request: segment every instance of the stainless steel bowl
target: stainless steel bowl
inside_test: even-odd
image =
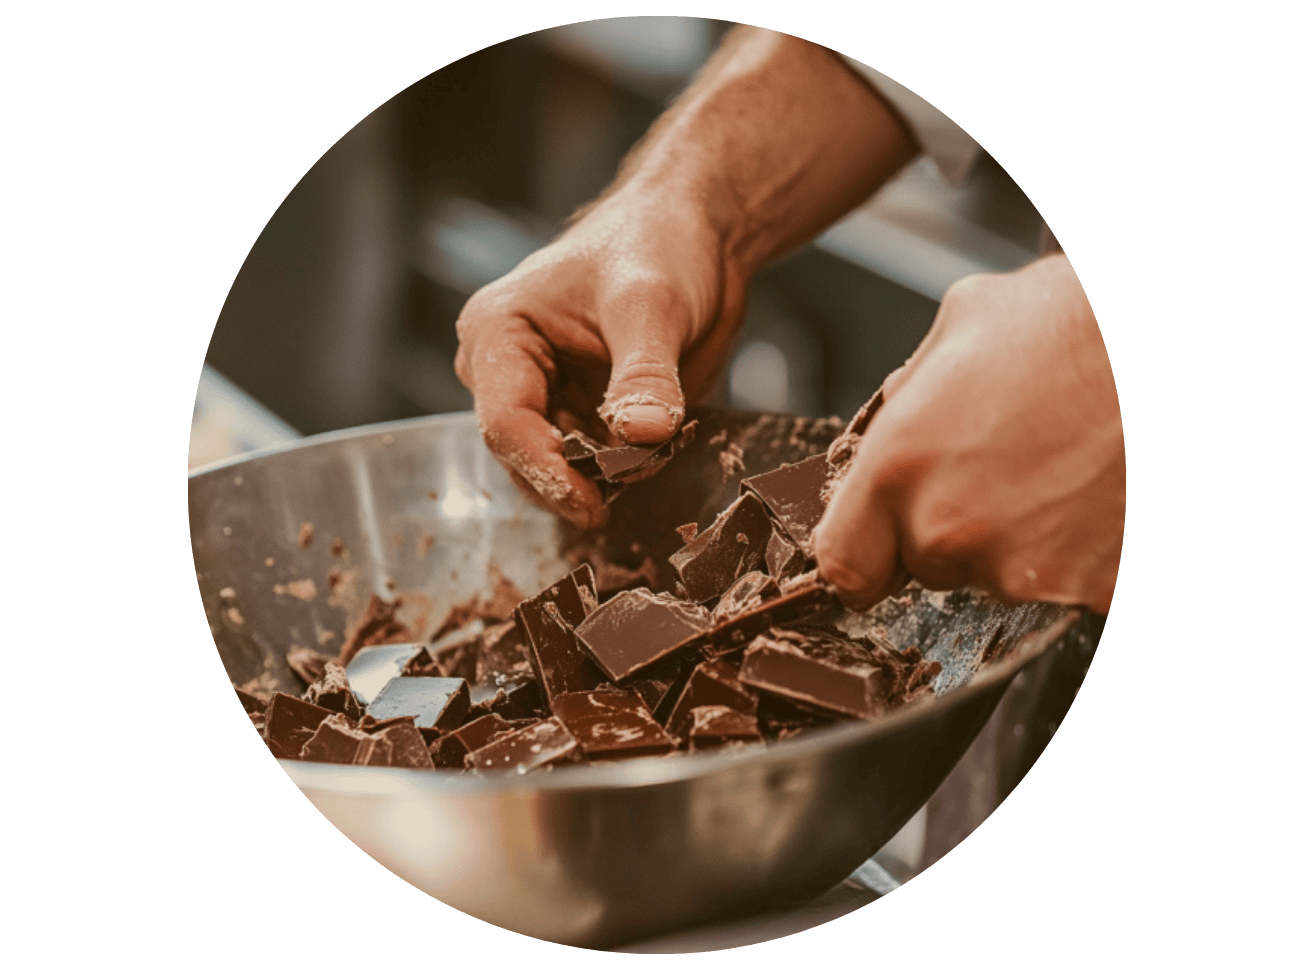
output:
[[[876,624],[900,646],[915,642],[943,664],[935,699],[874,722],[837,725],[772,747],[569,768],[541,774],[477,777],[403,770],[282,762],[295,783],[336,826],[383,865],[445,903],[497,925],[547,940],[597,948],[805,898],[837,883],[890,838],[928,799],[984,725],[1016,671],[1072,631],[1074,612],[1039,603],[1008,609],[961,590],[951,594],[913,594],[868,618],[848,617],[846,622]],[[484,588],[493,565],[525,591],[536,591],[566,571],[559,522],[526,503],[482,445],[471,414],[426,418],[324,435],[196,471],[188,478],[192,539],[203,602],[226,669],[236,684],[258,676],[294,692],[302,689],[284,660],[293,645],[334,652],[371,593],[405,596],[403,617],[419,631],[433,630],[451,605]],[[722,473],[719,432],[746,445],[747,474],[814,453],[835,435],[838,424],[732,412],[707,412],[694,445],[660,475],[622,496],[607,537],[621,555],[640,532],[678,544],[672,525],[695,520],[705,525],[733,492],[738,478]],[[1004,659],[981,668],[981,654],[992,640]],[[315,536],[305,549],[297,542],[306,522]]]

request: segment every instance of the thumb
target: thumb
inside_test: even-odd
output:
[[[646,320],[639,315],[605,333],[612,360],[610,382],[599,413],[614,435],[629,444],[652,444],[664,442],[672,437],[683,421],[685,404],[679,377],[679,360],[682,349],[678,330],[665,321]]]

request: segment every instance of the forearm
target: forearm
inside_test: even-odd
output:
[[[608,195],[621,194],[664,207],[684,206],[696,209],[720,238],[725,259],[745,275],[807,240],[866,198],[916,154],[916,144],[894,113],[830,51],[790,36],[755,28],[736,27],[690,87],[660,119],[627,160]]]

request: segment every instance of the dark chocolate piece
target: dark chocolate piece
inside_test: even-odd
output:
[[[811,551],[811,534],[821,519],[826,507],[823,495],[833,468],[823,453],[796,463],[786,464],[775,470],[746,479],[741,484],[741,494],[753,494],[757,496],[794,541],[806,553]]]
[[[773,628],[755,639],[746,650],[738,678],[745,684],[829,711],[858,718],[873,718],[885,712],[891,692],[897,687],[897,676],[888,664],[874,662],[870,652],[854,642],[814,630],[799,631]]]
[[[466,681],[458,678],[430,677],[397,677],[388,683],[367,708],[368,715],[380,720],[404,716],[413,717],[417,728],[453,729],[459,726],[470,708],[470,692]]]
[[[563,455],[571,466],[598,484],[605,502],[610,503],[628,483],[649,477],[658,471],[692,440],[698,422],[692,421],[686,424],[667,442],[654,446],[605,446],[579,431],[569,433],[563,439]]]
[[[513,769],[522,774],[532,770],[580,760],[583,753],[577,741],[557,717],[545,719],[527,727],[498,737],[490,743],[469,754],[465,761],[466,767],[477,772]]]
[[[323,675],[326,665],[335,658],[327,657],[307,647],[299,646],[288,650],[286,654],[286,660],[290,668],[308,685],[314,683]]]
[[[499,715],[487,713],[429,743],[429,749],[435,768],[463,769],[466,755],[485,746],[501,734],[514,730],[513,726]]]
[[[741,613],[754,608],[779,595],[779,589],[774,579],[762,572],[756,570],[744,574],[729,587],[718,602],[712,613],[712,621],[718,624],[728,620]]]
[[[835,722],[837,715],[815,708],[811,708],[780,696],[763,692],[759,697],[757,711],[759,728],[763,736],[775,740],[781,740],[795,735],[807,729]]]
[[[814,571],[783,583],[781,595],[757,606],[751,606],[715,627],[696,644],[706,656],[713,657],[733,654],[745,648],[752,639],[769,628],[806,620],[835,608],[839,603],[832,588],[817,578]]]
[[[763,505],[755,495],[746,494],[741,496],[706,530],[669,558],[687,597],[694,602],[708,602],[720,596],[738,577],[762,564],[771,534],[771,520]]]
[[[590,760],[609,760],[667,753],[677,746],[653,717],[641,698],[634,692],[604,689],[595,691],[560,695],[552,703],[552,710],[575,738]]]
[[[707,705],[692,709],[689,736],[690,747],[695,750],[718,747],[735,742],[746,743],[763,740],[755,716],[722,705]]]
[[[415,768],[432,770],[433,763],[422,737],[411,718],[393,718],[365,727],[366,721],[354,728],[341,714],[335,714],[323,722],[302,748],[301,760],[346,764]]]
[[[301,699],[331,711],[343,714],[352,720],[358,720],[364,713],[364,708],[355,694],[351,689],[344,668],[330,661],[321,676],[307,688]]]
[[[345,669],[350,687],[365,704],[371,703],[387,683],[402,673],[419,655],[427,653],[425,645],[420,643],[406,643],[365,647],[359,650]]]
[[[409,629],[398,620],[396,615],[402,604],[401,597],[391,601],[382,600],[377,594],[371,594],[366,610],[358,622],[347,635],[337,663],[347,668],[361,648],[405,642],[412,639]]]
[[[311,738],[322,721],[331,716],[333,712],[282,692],[275,692],[269,706],[265,726],[265,739],[271,751],[279,758],[295,759],[299,758],[302,747]]]
[[[473,703],[466,718],[467,723],[490,713],[495,713],[510,720],[539,717],[546,713],[542,694],[538,681],[529,673],[506,679],[502,686],[494,688],[487,684],[477,685],[471,693]]]
[[[782,527],[777,526],[773,531],[765,552],[765,564],[770,575],[779,583],[801,574],[809,569],[809,558],[787,534],[783,533]]]
[[[575,629],[575,634],[601,668],[615,681],[621,681],[673,653],[711,627],[707,613],[696,606],[663,594],[657,594],[641,589],[622,592],[592,613]]]
[[[575,636],[574,630],[596,606],[596,597],[591,568],[585,564],[537,595],[522,602],[516,609],[516,620],[529,647],[533,667],[548,701],[560,694],[592,689],[606,680]]]
[[[707,660],[696,667],[678,699],[666,724],[667,733],[681,739],[686,738],[691,724],[692,713],[695,708],[705,706],[725,706],[746,714],[755,715],[757,704],[756,693],[740,681],[736,666],[723,660]]]

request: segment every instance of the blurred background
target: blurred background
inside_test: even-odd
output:
[[[594,21],[531,34],[480,51],[417,82],[369,115],[331,147],[290,192],[253,245],[219,316],[198,391],[189,464],[195,466],[289,438],[368,423],[470,408],[470,397],[454,375],[455,320],[467,297],[553,237],[566,217],[606,187],[624,154],[709,56],[730,24],[702,19],[657,17]],[[949,187],[926,160],[915,162],[858,212],[756,278],[740,345],[711,403],[817,415],[850,413],[909,355],[927,329],[946,286],[971,271],[1012,269],[1032,259],[1043,222],[1020,190],[988,155],[980,156],[965,186]]]

